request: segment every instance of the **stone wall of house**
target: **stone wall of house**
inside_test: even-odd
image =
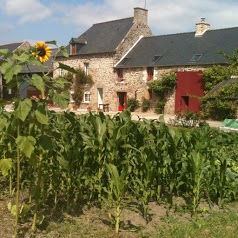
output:
[[[136,98],[141,101],[143,97],[148,98],[148,93],[146,79],[146,69],[138,69],[126,70],[123,72],[123,76],[124,80],[118,83],[118,77],[116,71],[113,70],[113,58],[109,53],[104,55],[79,57],[80,56],[71,56],[68,58],[58,58],[58,62],[62,63],[75,68],[84,67],[84,63],[89,63],[89,73],[92,77],[94,83],[91,87],[85,90],[90,91],[91,97],[91,103],[86,103],[82,102],[81,107],[82,109],[86,109],[89,105],[93,110],[98,110],[98,88],[102,89],[103,93],[103,104],[109,103],[109,111],[118,111],[118,92],[123,92],[127,93],[127,98]],[[54,78],[60,75],[60,70],[58,69],[54,71]],[[57,67],[57,63],[55,63],[54,67]]]
[[[142,36],[152,36],[152,34],[151,30],[148,25],[140,24],[134,24],[126,36],[123,40],[119,45],[116,50],[116,52],[117,52],[115,56],[114,63],[116,63],[120,60],[122,56],[124,56],[127,52]]]
[[[103,104],[109,103],[109,111],[118,111],[118,93],[123,92],[127,93],[127,98],[136,98],[142,103],[143,98],[149,99],[147,80],[147,72],[146,67],[142,68],[138,68],[126,69],[123,70],[123,81],[118,82],[118,77],[116,72],[113,67],[114,65],[113,54],[105,54],[103,55],[90,55],[82,57],[83,56],[71,56],[68,58],[58,58],[58,61],[65,64],[75,68],[83,68],[85,63],[89,63],[89,73],[92,77],[94,83],[90,88],[86,88],[85,91],[90,91],[91,97],[91,102],[89,103],[82,102],[81,107],[82,109],[86,109],[89,105],[93,110],[98,110],[98,89],[102,89],[103,93]],[[204,67],[166,67],[162,68],[154,68],[154,80],[161,80],[162,75],[167,74],[172,72],[183,71],[193,71],[204,70]],[[168,95],[165,107],[164,113],[173,115],[175,108],[175,91]],[[54,78],[60,75],[60,69],[54,71]],[[141,107],[137,110],[140,111]]]
[[[120,83],[117,83],[117,91],[126,91],[128,92],[127,96],[130,98],[131,97],[135,97],[142,103],[143,98],[149,99],[149,96],[147,82],[147,71],[145,66],[144,68],[140,68],[126,69],[123,72],[124,81]],[[183,67],[173,67],[155,68],[154,71],[154,80],[161,80],[161,79],[164,74],[168,74],[172,72],[183,71],[197,71],[202,70],[202,71],[206,68],[204,67],[191,66],[187,66]],[[167,114],[174,115],[175,107],[175,90],[172,92],[168,94],[170,95],[167,95],[165,108],[164,109],[164,113]]]
[[[84,64],[89,64],[89,75],[91,75],[94,83],[93,84],[90,88],[86,88],[85,91],[90,91],[91,97],[91,101],[86,103],[82,100],[81,107],[82,109],[86,109],[89,105],[92,109],[93,110],[97,110],[98,106],[98,93],[97,89],[102,87],[103,91],[103,99],[104,103],[109,102],[111,102],[111,95],[108,95],[108,86],[109,88],[112,80],[113,80],[112,77],[114,73],[113,72],[113,59],[112,55],[108,54],[104,54],[106,55],[86,55],[82,57],[83,56],[71,56],[68,58],[57,58],[57,61],[72,67],[76,69],[79,68],[84,69]],[[54,72],[54,78],[55,78],[60,75],[60,71],[59,69]],[[54,68],[55,66],[56,68],[57,62],[55,64]]]

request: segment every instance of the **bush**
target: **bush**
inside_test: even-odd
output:
[[[141,108],[142,106],[142,112],[144,112],[148,111],[148,110],[151,106],[151,101],[148,99],[143,98]]]
[[[161,99],[157,101],[155,109],[155,113],[159,114],[164,113],[165,102],[166,101]]]
[[[127,107],[129,111],[134,112],[138,107],[139,109],[139,101],[135,98],[128,98],[127,101]]]
[[[236,114],[237,108],[236,103],[222,100],[218,98],[207,100],[202,107],[202,112],[204,116],[204,118],[209,118],[215,120],[221,120],[221,121],[227,118],[236,118]]]
[[[176,73],[172,72],[173,73],[165,74],[163,75],[161,79],[162,80],[155,80],[148,84],[150,90],[152,90],[157,98],[157,104],[155,110],[156,113],[163,113],[167,96],[169,92],[171,92],[176,87],[177,81]]]

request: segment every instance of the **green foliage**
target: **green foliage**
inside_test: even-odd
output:
[[[0,161],[1,181],[11,196],[15,190],[16,200],[8,206],[10,211],[16,216],[15,231],[14,237],[18,237],[17,223],[28,213],[27,222],[32,218],[32,230],[35,231],[37,225],[41,224],[45,216],[49,214],[49,209],[60,207],[68,212],[75,211],[84,204],[101,206],[104,202],[115,208],[115,229],[117,236],[120,228],[121,210],[133,204],[148,222],[150,218],[150,212],[148,208],[149,201],[163,202],[168,208],[174,207],[174,196],[180,196],[186,198],[186,205],[193,213],[197,212],[201,200],[223,207],[225,203],[238,199],[238,165],[237,160],[238,152],[237,147],[238,139],[237,134],[223,132],[206,126],[190,130],[179,130],[167,126],[162,122],[150,120],[132,120],[130,112],[126,110],[112,117],[102,113],[94,114],[90,113],[78,116],[71,112],[56,113],[47,109],[48,97],[47,93],[43,91],[42,98],[35,100],[28,99],[20,100],[16,98],[13,112],[0,111]],[[41,78],[39,88],[50,86],[53,101],[60,105],[66,105],[67,97],[62,83],[56,82],[46,75]],[[19,74],[9,77],[9,83],[19,77],[19,80],[23,80]],[[24,189],[24,204],[20,199],[20,192]],[[26,60],[25,54],[19,64]],[[193,118],[189,114],[186,118]],[[17,54],[15,58],[22,57]]]
[[[141,108],[142,106],[142,112],[145,112],[149,110],[151,106],[151,100],[144,98],[143,97],[142,102]]]
[[[215,65],[209,68],[204,71],[205,91],[205,96],[202,100],[202,104],[201,106],[202,110],[201,114],[205,118],[209,118],[217,120],[222,120],[226,118],[234,118],[236,115],[237,100],[236,100],[238,93],[238,88],[237,84],[233,84],[229,86],[225,86],[220,89],[216,92],[211,95],[209,93],[216,85],[223,81],[231,78],[231,76],[238,76],[238,67],[237,69],[238,61],[238,49],[237,49],[230,55],[229,55],[221,51],[217,52],[226,58],[227,58],[228,62],[226,65]]]
[[[173,73],[165,74],[164,74],[160,80],[155,80],[151,82],[148,84],[149,88],[150,89],[154,91],[152,92],[155,92],[157,98],[157,102],[155,112],[158,113],[163,113],[166,100],[166,97],[168,94],[170,92],[176,87],[177,81],[176,73],[172,72]]]
[[[0,51],[1,58],[0,67],[0,71],[6,81],[8,89],[16,89],[16,97],[13,98],[14,104],[14,112],[9,116],[1,109],[1,121],[6,123],[1,128],[1,134],[0,145],[7,143],[7,147],[2,152],[0,159],[0,169],[5,177],[10,176],[9,191],[12,196],[13,178],[15,179],[16,189],[16,195],[15,204],[9,204],[9,209],[15,217],[14,238],[18,237],[18,224],[20,218],[33,208],[34,216],[32,228],[35,232],[38,221],[43,220],[39,210],[43,200],[43,190],[42,163],[45,147],[41,145],[42,137],[49,120],[49,114],[47,107],[50,98],[57,104],[64,108],[68,107],[69,99],[69,95],[64,90],[65,86],[68,82],[63,79],[55,80],[48,75],[48,72],[42,75],[32,74],[22,74],[21,72],[23,67],[28,67],[28,64],[35,65],[44,69],[44,64],[37,60],[32,53],[34,49],[30,48],[25,50],[20,49],[12,53],[5,50]],[[34,173],[34,180],[29,187],[31,200],[34,199],[34,206],[29,206],[26,204],[21,204],[20,197],[22,187],[21,180],[26,171],[22,170],[22,164],[25,164],[30,161],[29,168],[32,173],[31,177]],[[20,85],[25,82],[29,85],[37,89],[41,92],[41,97],[35,100],[28,98],[20,99]],[[73,71],[74,70],[60,63],[59,68],[66,68]],[[65,51],[62,47],[58,49],[65,55]],[[4,106],[10,102],[0,102]],[[10,136],[10,142],[6,142]]]
[[[79,107],[83,99],[85,88],[85,86],[89,86],[90,87],[93,83],[92,77],[90,75],[86,75],[83,69],[78,68],[80,69],[77,69],[73,76],[73,88],[72,88],[74,92],[72,96],[73,100],[74,100],[76,105]]]
[[[131,110],[129,111],[134,112],[138,107],[139,109],[140,104],[139,106],[139,101],[135,98],[128,98],[127,101],[127,105],[126,103],[128,110]]]
[[[238,75],[238,68],[233,66],[233,65],[215,65],[205,70],[203,74],[205,84],[204,86],[204,90],[205,94],[209,93],[217,84],[221,82],[230,78],[231,78],[232,75]]]
[[[164,98],[168,92],[169,92],[175,88],[177,82],[176,73],[170,73],[162,76],[161,80],[155,80],[149,83],[149,88],[155,92],[162,98]]]
[[[160,99],[162,98],[158,97],[159,98],[156,103],[155,109],[155,113],[159,114],[164,113],[164,108],[166,103],[165,99]]]
[[[226,118],[236,118],[237,108],[238,102],[237,98],[238,92],[238,83],[233,83],[233,84],[225,86],[224,86],[216,92],[211,95],[206,95],[202,98],[201,103],[202,101],[201,108],[201,115],[205,118],[210,118],[216,120],[223,120]]]

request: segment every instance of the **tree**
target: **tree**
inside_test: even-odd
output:
[[[233,76],[238,76],[238,48],[230,55],[229,55],[221,51],[217,52],[229,60],[226,65],[215,65],[209,68],[204,71],[205,91],[205,95],[202,99],[201,110],[201,114],[205,118],[209,118],[218,120],[222,120],[226,118],[232,118],[236,116],[237,105],[238,91],[238,84],[234,83],[230,85],[221,86],[216,92],[210,93],[213,88],[218,84],[225,80],[229,79]]]

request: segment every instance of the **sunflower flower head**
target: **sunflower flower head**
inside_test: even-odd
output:
[[[40,41],[36,43],[33,50],[32,54],[38,59],[39,59],[40,62],[44,62],[48,61],[50,56],[51,56],[51,48],[46,45],[48,44],[44,43],[46,42]]]

